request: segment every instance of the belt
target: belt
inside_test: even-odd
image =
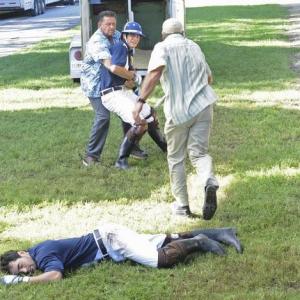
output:
[[[107,250],[102,240],[102,238],[99,232],[99,230],[94,230],[93,233],[95,241],[97,245],[103,256],[102,260],[103,259],[105,259],[109,258],[109,256],[107,252]]]
[[[122,90],[123,88],[123,86],[115,86],[117,87],[113,87],[100,91],[100,95],[103,96],[114,91]]]

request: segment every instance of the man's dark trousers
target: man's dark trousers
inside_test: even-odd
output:
[[[110,112],[103,106],[102,102],[101,97],[94,97],[96,98],[88,97],[95,113],[94,121],[91,129],[90,136],[86,151],[86,155],[98,159],[102,152],[108,134],[110,118]]]

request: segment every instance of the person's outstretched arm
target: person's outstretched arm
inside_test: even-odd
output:
[[[35,276],[30,276],[10,275],[4,275],[4,276],[0,278],[1,283],[6,285],[11,284],[15,284],[24,282],[35,283],[41,283],[53,281],[61,280],[63,277],[62,273],[58,271],[51,271]]]

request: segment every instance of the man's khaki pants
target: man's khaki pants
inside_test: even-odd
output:
[[[218,183],[213,173],[212,159],[208,152],[210,129],[213,118],[213,105],[210,105],[189,121],[179,125],[174,125],[171,120],[167,120],[165,124],[165,132],[168,148],[168,162],[172,193],[176,200],[179,206],[185,206],[189,205],[185,168],[185,163],[186,153],[187,151],[192,164],[195,168],[199,179],[200,184],[204,187],[208,185],[213,185],[218,186]]]

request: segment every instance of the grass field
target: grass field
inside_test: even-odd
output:
[[[170,204],[173,200],[170,191],[166,158],[147,136],[140,144],[149,152],[149,160],[140,162],[130,159],[131,169],[127,172],[121,172],[113,167],[122,135],[119,120],[112,115],[109,135],[100,165],[86,169],[81,164],[79,155],[84,153],[93,115],[86,98],[82,95],[78,86],[68,79],[68,40],[45,41],[25,52],[0,59],[0,240],[0,252],[27,247],[44,239],[77,236],[92,230],[99,220],[117,222],[137,230],[151,233],[168,231],[173,232],[200,227],[236,226],[245,248],[244,255],[239,255],[229,248],[227,257],[222,258],[209,255],[192,257],[189,262],[170,270],[150,269],[127,262],[123,264],[104,263],[94,268],[78,270],[61,282],[41,285],[0,286],[0,299],[231,299],[299,299],[300,288],[299,263],[300,248],[299,227],[300,140],[298,75],[290,69],[292,58],[297,49],[291,48],[285,33],[287,26],[287,10],[275,5],[245,6],[194,8],[187,10],[187,35],[201,46],[214,74],[214,87],[219,96],[219,101],[215,108],[214,123],[211,139],[210,152],[214,159],[216,174],[221,184],[218,210],[212,221],[204,221],[200,218],[188,219],[170,216]],[[191,166],[187,163],[192,210],[199,215],[203,196]],[[158,89],[150,101],[154,103],[162,92]],[[162,108],[159,112],[162,127],[164,122]]]

